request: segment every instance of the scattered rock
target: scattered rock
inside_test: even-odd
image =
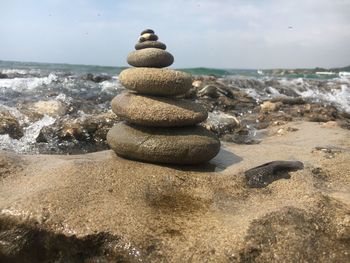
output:
[[[30,106],[31,110],[35,111],[37,114],[44,115],[48,115],[53,117],[62,116],[66,114],[67,110],[66,105],[60,101],[56,100],[49,100],[47,101],[39,101]]]
[[[82,76],[82,79],[85,80],[92,81],[96,83],[99,83],[104,81],[112,79],[111,78],[111,77],[107,75],[94,75],[91,73],[87,73],[87,74]]]
[[[276,98],[271,99],[272,104],[273,103],[280,102],[284,104],[293,105],[301,105],[306,103],[306,101],[301,97],[278,97]]]
[[[298,131],[298,128],[290,127],[284,127],[286,128],[282,128],[278,129],[276,133],[277,133],[277,136],[283,136],[289,133],[289,132],[293,132]]]
[[[22,128],[19,123],[17,119],[9,112],[5,110],[1,110],[0,113],[0,134],[8,134],[11,138],[16,139],[18,139],[22,137],[23,136],[23,132]]]
[[[214,132],[215,133],[219,136],[221,136],[225,134],[231,133],[236,129],[240,128],[241,127],[240,122],[236,117],[222,112],[216,111],[208,113],[208,118],[203,124],[203,126],[209,130]]]
[[[0,72],[0,79],[3,79],[8,78],[8,75],[4,74]]]
[[[80,141],[91,141],[103,143],[106,138],[107,132],[115,123],[119,121],[118,117],[111,113],[103,113],[98,115],[86,116],[78,119],[72,120],[67,121],[62,123],[60,128],[57,132],[57,136],[62,140],[72,140],[72,139]]]
[[[203,88],[203,84],[204,85],[202,80],[195,80],[192,82],[192,86],[197,90],[199,90]]]
[[[302,162],[298,161],[273,161],[250,169],[245,172],[246,182],[248,187],[255,188],[260,188],[265,187],[275,181],[283,178],[287,179],[291,178],[290,177],[287,172],[303,169],[304,166]]]
[[[322,124],[321,127],[324,128],[335,128],[339,127],[338,123],[335,121],[329,121],[327,122]]]
[[[278,111],[280,108],[282,104],[281,102],[274,102],[267,101],[263,102],[260,106],[262,112],[269,112]]]
[[[211,85],[208,85],[206,86],[198,92],[198,95],[201,96],[207,96],[213,98],[218,98],[220,96],[218,92],[217,93],[217,89],[216,87]]]
[[[317,146],[311,151],[314,153],[316,152],[323,153],[325,158],[330,159],[335,157],[335,155],[344,152],[349,152],[350,150],[334,146]]]

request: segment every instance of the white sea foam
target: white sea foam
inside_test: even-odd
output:
[[[124,89],[124,88],[120,83],[118,79],[114,78],[111,79],[113,80],[108,80],[104,81],[99,84],[102,92],[115,92],[115,91],[120,89]]]
[[[52,73],[48,75],[50,76],[45,77],[37,78],[39,77],[22,78],[4,79],[0,79],[0,88],[10,88],[17,91],[32,90],[36,88],[44,85],[48,85],[53,82],[58,80],[58,77],[54,74]]]
[[[305,98],[311,99],[318,102],[323,102],[332,104],[343,110],[348,113],[350,113],[350,89],[348,85],[342,84],[340,89],[336,89],[334,88],[332,89],[328,92],[324,92],[317,89],[307,89],[306,91],[300,92],[299,91],[299,95]]]
[[[255,79],[242,78],[238,80],[233,78],[235,86],[245,92],[259,103],[264,100],[279,97],[294,97],[299,96],[311,101],[327,104],[331,104],[339,109],[350,113],[350,79],[344,78],[338,78],[326,80],[302,79],[304,78],[291,79],[285,78],[279,79],[275,79],[267,77],[267,78],[257,80]],[[271,85],[271,80],[274,85]]]
[[[28,69],[30,70],[26,69],[3,69],[2,68],[1,73],[10,75],[13,74],[21,75],[32,74],[39,74],[41,73],[40,69]]]
[[[4,135],[0,135],[0,146],[2,150],[9,150],[21,153],[33,152],[34,151],[33,146],[36,142],[36,138],[39,136],[40,132],[43,127],[53,125],[56,120],[56,119],[46,115],[43,118],[33,123],[29,126],[24,129],[24,136],[17,140],[18,139],[12,139],[8,134]]]

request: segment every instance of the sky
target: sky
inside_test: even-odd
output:
[[[141,31],[146,28],[152,28],[176,59],[173,68],[195,67],[228,68],[282,68],[333,67],[350,65],[350,0],[167,0],[124,0],[0,0],[0,60],[101,65],[112,66],[127,66],[126,59],[128,53],[132,51]]]

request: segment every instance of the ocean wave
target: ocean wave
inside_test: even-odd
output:
[[[4,79],[0,79],[0,88],[11,88],[12,90],[19,91],[32,90],[36,88],[44,85],[48,85],[55,81],[58,81],[58,77],[54,73],[50,73],[49,76],[45,77],[36,77],[22,78]]]
[[[326,80],[307,79],[299,78],[292,79],[284,78],[276,78],[268,77],[262,78],[232,77],[226,77],[221,80],[227,83],[233,88],[236,88],[246,93],[258,102],[279,97],[301,97],[313,102],[317,102],[326,104],[330,104],[345,112],[350,113],[350,79],[344,78],[338,78]]]
[[[0,71],[2,74],[11,75],[30,75],[34,74],[37,75],[41,73],[41,70],[39,69],[2,69]]]

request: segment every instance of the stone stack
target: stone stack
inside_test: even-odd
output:
[[[175,59],[166,49],[166,45],[159,41],[153,30],[147,29],[142,32],[138,42],[135,46],[136,51],[131,52],[128,56],[127,61],[133,67],[120,72],[119,80],[129,91],[116,96],[112,101],[112,111],[124,120],[113,127],[107,134],[107,141],[110,147],[119,155],[126,158],[150,162],[174,164],[196,164],[206,162],[216,156],[220,148],[220,141],[215,135],[201,126],[197,125],[208,117],[207,111],[200,105],[194,102],[174,97],[184,94],[191,88],[192,82],[191,74],[164,68],[171,65]]]

